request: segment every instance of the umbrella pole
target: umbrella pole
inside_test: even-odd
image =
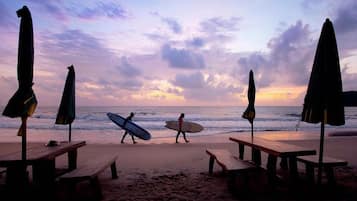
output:
[[[21,118],[22,122],[21,126],[22,134],[22,160],[25,161],[27,160],[26,153],[27,145],[26,141],[27,129],[27,116],[25,116]]]
[[[71,142],[71,122],[69,125],[69,142]]]
[[[322,184],[321,183],[322,171],[323,153],[324,139],[324,121],[321,121],[321,131],[320,144],[319,157],[318,174],[318,185]]]
[[[253,121],[251,124],[251,136],[253,139]]]

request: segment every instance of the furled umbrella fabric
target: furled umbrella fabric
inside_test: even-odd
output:
[[[248,106],[244,112],[242,116],[244,118],[248,120],[251,124],[251,134],[253,138],[253,123],[255,116],[255,106],[254,108],[255,100],[255,95],[256,91],[255,87],[253,71],[251,70],[250,69],[249,78],[248,94]]]
[[[316,51],[313,65],[306,95],[304,101],[302,116],[301,120],[310,123],[317,123],[321,122],[321,130],[320,145],[319,160],[318,183],[321,183],[321,170],[323,155],[324,127],[325,123],[336,126],[343,125],[345,124],[342,90],[342,84],[339,60],[337,45],[334,29],[332,23],[329,19],[326,19],[322,29]]]
[[[37,101],[36,97],[32,88],[33,82],[33,74],[34,52],[33,32],[32,19],[31,14],[28,8],[25,6],[17,11],[17,15],[21,18],[19,35],[18,56],[17,72],[18,80],[18,89],[9,101],[3,112],[3,115],[13,118],[17,117],[21,117],[22,123],[17,134],[22,136],[22,159],[26,161],[26,128],[27,118],[33,114],[35,110],[37,105]]]
[[[56,120],[55,124],[69,124],[69,141],[71,141],[71,125],[75,118],[75,73],[73,65],[72,65],[68,67],[68,72],[65,84],[61,101]]]

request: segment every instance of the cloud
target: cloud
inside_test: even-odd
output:
[[[228,19],[220,18],[222,17],[213,17],[215,18],[211,18],[200,23],[201,27],[204,32],[211,33],[217,33],[229,31],[234,31],[238,30],[238,23],[240,20],[240,18],[236,17],[232,17]]]
[[[357,49],[357,43],[351,41],[355,41],[357,33],[357,11],[356,13],[357,6],[357,2],[355,1],[349,1],[346,3],[341,5],[336,11],[336,16],[335,20],[333,20],[336,34],[336,38],[340,52],[340,57],[344,57],[351,56],[351,53],[355,55],[355,51],[353,51]]]
[[[199,48],[204,46],[206,42],[205,39],[204,39],[201,37],[193,37],[195,38],[186,41],[186,44],[193,47]]]
[[[176,86],[182,87],[183,91],[179,93],[182,94],[186,100],[189,100],[203,102],[207,104],[223,104],[227,103],[231,104],[237,100],[233,94],[240,93],[243,91],[243,88],[234,86],[230,83],[224,82],[217,82],[213,75],[208,75],[206,79],[204,75],[200,72],[195,72],[195,73],[184,75],[186,74],[178,74],[172,82]]]
[[[175,19],[171,18],[162,18],[163,23],[164,22],[169,26],[170,30],[177,34],[180,34],[182,32],[182,28],[181,26]]]
[[[357,7],[357,2],[355,1],[350,1],[352,2],[348,4],[341,7],[337,10],[337,15],[334,21],[334,27],[339,34],[343,34],[348,32],[357,31],[357,11],[356,13]]]
[[[203,56],[190,50],[186,49],[177,49],[173,47],[172,48],[169,44],[165,44],[161,49],[161,54],[163,59],[169,62],[170,66],[174,68],[191,69],[201,69],[205,68],[205,62]]]
[[[130,16],[129,12],[125,9],[120,4],[112,2],[108,2],[104,3],[102,2],[98,2],[95,7],[91,8],[85,8],[79,11],[77,11],[77,15],[79,18],[86,19],[93,19],[99,17],[105,17],[113,19],[125,19],[129,17]]]
[[[67,15],[68,11],[64,6],[64,2],[63,0],[53,1],[32,0],[25,0],[27,1],[33,5],[38,6],[42,11],[39,12],[43,12],[43,11],[55,17],[56,19],[61,20],[67,20],[68,16]],[[28,8],[31,10],[31,7]]]
[[[287,84],[291,84],[300,86],[306,84],[308,79],[311,66],[315,49],[314,49],[316,42],[311,40],[311,32],[308,25],[303,25],[302,21],[297,21],[296,24],[292,25],[282,32],[276,37],[272,38],[268,43],[269,52],[265,54],[258,52],[251,53],[251,54],[238,60],[238,67],[234,69],[234,74],[244,82],[247,82],[249,70],[253,69],[258,87],[265,87],[270,86],[274,83]]]
[[[182,33],[182,27],[175,18],[169,17],[165,17],[161,16],[158,12],[150,12],[150,13],[152,16],[160,18],[161,21],[164,22],[173,33],[178,34]]]
[[[41,33],[41,51],[47,55],[45,56],[49,59],[60,62],[66,61],[70,63],[75,62],[86,65],[91,64],[99,64],[106,61],[110,58],[115,57],[113,53],[107,48],[101,44],[100,40],[91,35],[87,34],[80,30],[74,29],[67,29],[62,32],[58,33],[45,32]]]
[[[203,75],[200,73],[199,72],[189,75],[184,75],[180,74],[176,75],[175,79],[172,83],[183,88],[190,89],[196,88],[195,89],[199,88],[203,88],[205,84],[205,81]]]
[[[135,77],[141,75],[141,71],[137,68],[130,64],[127,58],[122,56],[120,64],[117,68],[119,70],[120,74],[126,77]]]
[[[201,34],[192,41],[188,41],[190,42],[194,42],[193,45],[200,45],[200,42],[204,42],[210,46],[219,47],[220,47],[226,43],[231,41],[235,38],[236,34],[236,33],[239,29],[238,26],[240,19],[241,18],[236,17],[232,17],[227,19],[220,17],[214,17],[208,19],[201,22],[200,23],[200,30]]]
[[[16,24],[17,16],[15,11],[11,14],[8,10],[4,4],[5,3],[0,2],[0,26],[3,27],[11,28],[15,28]]]

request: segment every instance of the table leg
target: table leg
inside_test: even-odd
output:
[[[239,144],[239,159],[243,160],[244,156],[244,144]]]
[[[33,180],[34,184],[38,185],[54,183],[55,173],[55,160],[53,159],[51,160],[45,160],[35,161],[33,167]]]
[[[262,165],[261,164],[261,151],[257,149],[253,148],[252,149],[252,161],[258,166]]]
[[[55,186],[55,171],[56,173],[55,166],[55,159],[50,159],[52,160],[39,160],[34,162],[33,167],[33,182],[39,194],[45,198],[52,198],[54,194]]]
[[[27,169],[27,165],[22,163],[17,163],[19,164],[12,165],[8,167],[7,166],[6,175],[6,181],[5,179],[6,184],[11,192],[10,194],[16,193],[19,195],[21,195],[23,193],[25,193],[26,186],[28,186],[29,182],[28,174]]]
[[[71,170],[76,169],[77,167],[77,149],[75,149],[73,150],[68,152],[68,169]]]
[[[268,173],[268,181],[272,186],[273,187],[274,187],[276,183],[275,178],[276,180],[276,168],[277,160],[277,156],[276,156],[269,154],[268,157],[267,169]]]
[[[284,170],[287,170],[288,168],[288,162],[287,157],[281,157],[280,167]]]
[[[298,178],[297,162],[297,160],[296,156],[292,156],[290,157],[289,158],[289,168],[290,174],[292,178],[293,181],[296,181]]]

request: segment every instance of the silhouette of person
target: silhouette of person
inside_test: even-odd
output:
[[[178,143],[178,138],[180,134],[181,133],[182,133],[185,141],[187,143],[190,141],[186,139],[186,135],[184,131],[182,131],[183,121],[184,117],[184,113],[181,113],[178,119],[179,127],[179,128],[176,138],[176,143]]]
[[[126,124],[129,120],[130,122],[134,116],[134,114],[132,111],[128,117],[127,116],[124,122],[123,126],[124,128]],[[126,129],[125,132],[121,140],[122,145],[124,143],[124,139],[128,133],[128,132]],[[136,142],[133,135],[131,135],[133,143],[134,144],[138,143]]]

